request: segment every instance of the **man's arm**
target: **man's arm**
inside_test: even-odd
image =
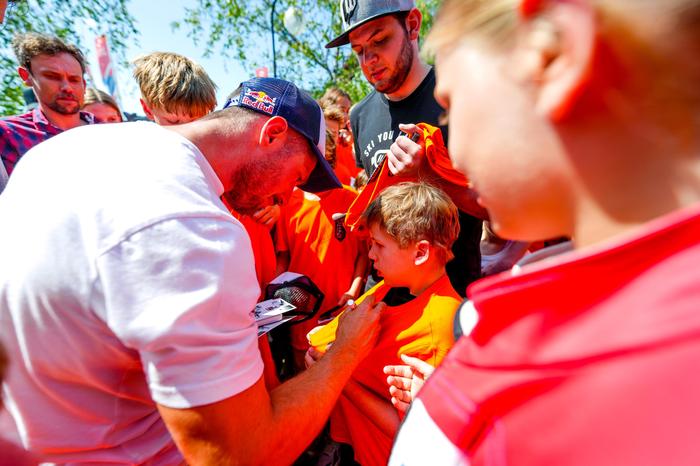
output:
[[[281,385],[268,394],[261,379],[245,391],[217,403],[185,409],[174,409],[159,405],[159,410],[174,440],[188,463],[225,465],[246,464],[291,464],[321,430],[340,393],[357,365],[372,349],[378,333],[378,318],[384,303],[374,304],[374,299],[368,299],[351,312],[345,313],[341,318],[336,341],[323,358],[306,371]]]
[[[489,218],[488,213],[477,201],[478,195],[473,189],[454,184],[438,175],[426,161],[425,150],[421,144],[410,139],[411,135],[421,130],[418,126],[411,124],[409,125],[399,125],[400,129],[407,133],[410,137],[399,136],[392,145],[388,157],[389,168],[392,174],[398,176],[417,176],[422,180],[430,183],[442,189],[454,202],[458,209],[484,221]]]

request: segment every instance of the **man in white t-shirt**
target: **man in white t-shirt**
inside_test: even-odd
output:
[[[326,357],[311,369],[268,393],[261,378],[262,364],[257,347],[257,329],[250,313],[259,294],[249,237],[220,201],[222,195],[241,213],[253,212],[264,206],[285,201],[296,184],[309,191],[323,191],[340,185],[323,157],[324,131],[322,112],[312,98],[287,82],[268,78],[246,81],[225,109],[188,124],[166,128],[143,122],[75,128],[37,146],[23,157],[0,200],[0,335],[12,359],[4,390],[6,406],[14,418],[25,447],[56,463],[167,464],[291,463],[320,429],[353,369],[375,343],[380,305],[364,305],[349,313],[340,330],[340,337]]]

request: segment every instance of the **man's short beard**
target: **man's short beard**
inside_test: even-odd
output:
[[[395,70],[392,76],[387,79],[386,83],[381,85],[375,84],[374,86],[377,91],[384,94],[391,94],[399,90],[404,83],[410,73],[415,56],[413,48],[407,32],[405,32],[405,37],[399,55]]]
[[[65,115],[74,115],[80,111],[80,105],[77,101],[74,107],[69,108],[59,104],[55,101],[46,104],[48,108],[60,114]]]

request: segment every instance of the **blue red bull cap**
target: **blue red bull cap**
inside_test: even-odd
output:
[[[270,116],[279,116],[285,118],[289,126],[302,135],[309,141],[312,151],[317,156],[317,162],[315,167],[306,183],[298,187],[305,191],[315,193],[342,187],[336,175],[324,156],[325,152],[326,131],[324,118],[321,108],[309,94],[296,87],[293,83],[275,78],[253,78],[240,84],[240,93],[227,101],[224,107],[236,106],[246,108]]]

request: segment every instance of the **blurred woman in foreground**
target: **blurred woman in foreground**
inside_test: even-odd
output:
[[[463,336],[418,395],[396,440],[390,464],[555,465],[700,465],[700,445],[694,440],[700,427],[700,377],[697,370],[700,352],[700,114],[700,0],[446,0],[428,42],[436,55],[438,100],[450,109],[450,153],[456,167],[468,175],[489,211],[494,231],[504,238],[527,241],[559,236],[573,236],[576,251],[524,267],[519,275],[485,279],[472,286],[460,317]],[[402,387],[410,391],[410,377]]]

